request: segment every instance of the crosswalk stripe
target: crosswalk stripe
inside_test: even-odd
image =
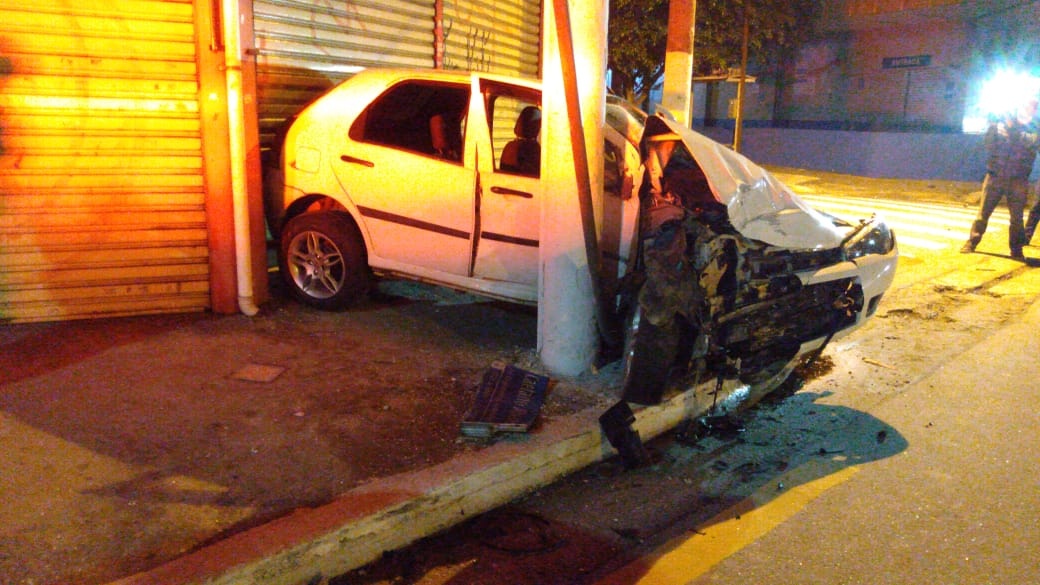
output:
[[[825,210],[845,210],[861,215],[867,215],[876,212],[887,220],[891,218],[906,218],[929,223],[945,223],[952,221],[961,224],[970,224],[976,215],[977,211],[950,207],[939,207],[933,208],[917,204],[908,204],[902,205],[896,202],[887,202],[883,204],[870,199],[828,198],[813,196],[802,198],[815,206]],[[1006,209],[998,208],[991,217],[991,222],[1007,224],[1009,215]]]
[[[854,204],[832,204],[828,203],[820,204],[812,202],[816,208],[839,214],[865,216],[875,213],[887,221],[896,221],[911,222],[921,224],[960,226],[970,225],[976,215],[975,213],[954,215],[944,214],[934,214],[924,215],[919,212],[859,206]],[[1009,216],[1006,212],[995,212],[990,218],[991,223],[1000,223],[1006,225],[1009,221]]]
[[[934,204],[821,194],[803,194],[799,196],[813,207],[825,212],[850,220],[868,217],[875,213],[895,231],[901,254],[909,257],[914,255],[914,250],[933,251],[959,246],[966,238],[977,213],[976,208],[938,203]],[[1009,215],[1005,207],[996,209],[991,217],[987,231],[988,235],[1008,233]]]
[[[896,241],[901,249],[905,246],[933,250],[937,250],[950,247],[950,242],[939,242],[929,239],[924,239],[911,236],[906,236],[897,230],[896,233]]]
[[[977,211],[977,205],[966,206],[947,203],[925,203],[884,199],[878,199],[863,197],[831,195],[823,194],[804,194],[799,196],[806,200],[836,203],[856,202],[863,205],[879,208],[910,209],[917,209],[924,212],[933,213],[937,211],[968,214],[973,216]]]

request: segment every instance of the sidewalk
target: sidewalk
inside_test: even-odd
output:
[[[458,440],[460,421],[484,369],[496,359],[534,367],[535,311],[433,288],[393,283],[377,298],[347,313],[325,313],[309,310],[278,295],[257,317],[195,314],[4,326],[0,333],[0,583],[102,583],[151,569],[240,533],[271,533],[264,525],[277,519],[287,541],[295,543],[297,510],[321,510],[346,492],[379,478],[394,477],[485,451],[482,445]],[[546,424],[598,404],[603,397],[584,387],[560,383],[543,409]],[[227,568],[189,560],[215,574]]]
[[[617,398],[617,364],[575,380],[557,380],[535,429],[526,436],[487,445],[459,439],[458,425],[485,368],[496,359],[537,371],[535,311],[430,287],[391,283],[378,298],[346,313],[316,313],[277,297],[256,317],[191,314],[30,325],[0,327],[0,580],[19,585],[47,583],[305,583],[319,575],[332,576],[367,563],[382,554],[492,508],[613,453],[599,433],[597,418]],[[969,203],[975,185],[869,180],[780,168],[776,174],[797,192],[883,193],[897,197]],[[685,393],[658,407],[638,410],[636,428],[645,440],[708,408]]]
[[[532,370],[534,312],[434,289],[408,287],[411,297],[389,296],[349,313],[319,314],[280,300],[257,317],[182,315],[5,327],[1,330],[3,378],[0,387],[0,528],[0,583],[305,583],[317,575],[332,576],[365,564],[382,554],[487,510],[614,453],[600,434],[597,417],[617,399],[618,364],[576,380],[556,380],[535,430],[525,436],[485,444],[459,439],[458,423],[487,364],[504,357]],[[644,439],[654,436],[708,407],[683,394],[663,405],[639,411],[637,427]]]

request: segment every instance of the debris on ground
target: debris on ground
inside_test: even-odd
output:
[[[867,364],[876,366],[892,370],[896,370],[897,368],[893,366],[871,358],[864,357],[863,362]]]
[[[460,429],[464,436],[480,438],[489,438],[500,432],[527,432],[537,418],[545,399],[550,381],[547,377],[496,360],[485,372],[473,403],[464,416]]]
[[[675,438],[679,443],[690,446],[694,446],[703,439],[710,436],[726,441],[734,439],[746,430],[745,424],[742,418],[733,414],[724,414],[710,415],[684,421],[676,429]]]
[[[635,417],[628,403],[622,400],[610,408],[599,417],[599,423],[610,444],[618,451],[625,468],[633,469],[649,465],[651,461],[650,456],[642,442],[637,431],[632,428]]]

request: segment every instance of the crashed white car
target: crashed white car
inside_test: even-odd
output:
[[[603,285],[627,326],[625,399],[642,403],[655,403],[675,372],[701,377],[725,374],[774,384],[797,358],[861,324],[874,310],[893,278],[897,255],[893,234],[878,220],[847,223],[814,211],[761,168],[727,148],[660,116],[649,117],[613,98],[608,101],[604,151],[604,191],[597,202]],[[272,229],[280,235],[279,260],[281,275],[295,298],[321,309],[344,308],[367,291],[375,275],[414,279],[521,303],[537,303],[540,198],[540,87],[537,82],[478,73],[435,71],[363,70],[301,111],[286,135],[282,157],[284,184]]]
[[[644,162],[638,191],[641,204],[638,253],[620,295],[627,318],[624,399],[642,404],[658,402],[669,379],[678,372],[692,383],[709,379],[739,378],[757,398],[783,382],[798,359],[821,350],[830,340],[850,332],[873,314],[894,277],[898,254],[894,233],[876,217],[851,223],[815,211],[769,173],[734,151],[666,118],[657,116],[648,118],[641,143]]]
[[[410,71],[365,69],[324,95],[299,114],[286,135],[283,148],[284,200],[266,203],[280,212],[272,231],[280,236],[280,270],[293,296],[323,310],[347,307],[368,289],[373,275],[421,280],[514,302],[537,303],[537,273],[540,211],[540,85],[534,81],[483,74],[428,70]],[[606,177],[603,198],[603,246],[616,269],[623,252],[619,242],[631,242],[639,203],[631,197],[631,169],[638,168],[638,133],[626,138],[609,126],[604,128]]]

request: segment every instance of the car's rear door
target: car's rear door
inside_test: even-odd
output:
[[[503,165],[502,157],[510,142],[517,140],[516,123],[525,108],[540,108],[540,91],[529,87],[482,79],[478,83],[482,99],[477,107],[481,119],[472,119],[469,131],[477,136],[476,142],[481,144],[479,160],[480,182],[478,193],[479,225],[472,275],[481,278],[537,287],[539,254],[540,185],[538,164],[533,163],[527,168]],[[536,136],[535,144],[525,144],[527,152],[539,148]]]
[[[371,103],[351,127],[349,139],[332,152],[335,174],[346,195],[357,207],[369,245],[369,263],[375,267],[434,277],[439,272],[466,276],[470,271],[475,218],[474,201],[476,169],[466,163],[463,138],[470,98],[470,84],[415,79],[398,82]]]

